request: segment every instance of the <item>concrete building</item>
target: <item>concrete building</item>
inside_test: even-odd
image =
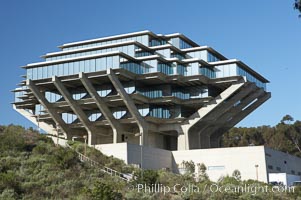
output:
[[[207,168],[206,173],[211,181],[218,181],[221,177],[232,176],[234,170],[239,170],[241,174],[241,179],[244,180],[252,179],[267,183],[272,182],[282,183],[287,186],[291,186],[294,181],[301,181],[301,158],[263,146],[255,146],[237,147],[183,150],[172,151],[124,142],[122,143],[93,145],[94,148],[109,156],[113,156],[122,160],[127,164],[133,164],[141,167],[145,169],[152,169],[156,170],[163,169],[169,169],[175,173],[180,173],[186,170],[182,163],[187,162],[193,161],[195,168],[195,177],[198,177],[199,169],[198,171],[199,164],[204,164]],[[67,140],[59,139],[59,144],[64,146]],[[51,138],[57,143],[57,139],[55,136]]]
[[[229,148],[221,148],[201,149],[189,150],[171,151],[148,147],[142,147],[138,145],[125,143],[121,143],[117,144],[112,144],[96,145],[96,148],[105,154],[119,158],[130,164],[137,164],[147,169],[157,169],[168,168],[178,174],[183,161],[193,161],[195,165],[196,169],[195,173],[198,174],[198,164],[205,164],[207,171],[206,171],[211,181],[216,181],[223,176],[232,176],[233,170],[240,170],[242,180],[246,180],[250,179],[257,180],[268,183],[270,182],[269,177],[272,177],[271,181],[275,181],[274,175],[280,173],[286,176],[293,176],[294,180],[301,180],[301,158],[262,146],[233,147]],[[286,182],[276,179],[280,182],[286,183]]]
[[[222,134],[240,121],[272,96],[266,89],[267,80],[244,63],[235,59],[228,59],[209,46],[200,46],[180,33],[166,35],[156,34],[149,31],[138,32],[70,43],[60,46],[61,51],[47,54],[43,56],[46,61],[29,64],[23,67],[26,71],[25,78],[14,91],[15,95],[14,109],[49,134],[67,138],[88,136],[88,145],[115,144],[124,142],[168,150],[186,150],[219,147]]]

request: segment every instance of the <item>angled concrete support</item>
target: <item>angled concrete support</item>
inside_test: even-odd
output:
[[[215,129],[213,134],[212,134],[210,139],[212,148],[213,147],[218,147],[220,141],[220,137],[221,137],[223,133],[227,131],[234,126],[244,118],[256,109],[271,97],[271,93],[265,93],[261,88],[260,90],[246,98],[244,102],[243,102],[236,108],[234,108],[236,112],[231,112],[232,114],[229,120],[225,120],[224,124],[219,129]],[[256,101],[252,103],[256,94],[257,94],[257,99]]]
[[[107,72],[109,78],[116,90],[121,97],[132,116],[136,121],[138,125],[140,133],[140,145],[147,145],[148,141],[147,134],[148,136],[148,125],[143,118],[139,112],[136,106],[133,101],[126,92],[112,69],[108,69]]]
[[[221,104],[213,110],[207,115],[202,119],[198,122],[202,124],[198,130],[199,130],[200,146],[199,148],[210,148],[210,136],[213,132],[213,130],[217,128],[220,124],[216,123],[220,117],[221,116],[226,113],[229,113],[229,110],[238,102],[244,98],[249,94],[253,92],[256,88],[256,87],[255,83],[251,83],[247,82],[243,88],[236,93],[229,99],[228,99],[222,104]]]
[[[86,89],[87,91],[94,100],[99,109],[104,116],[107,120],[112,128],[113,132],[113,143],[116,143],[121,141],[121,135],[123,131],[122,125],[115,119],[111,111],[103,100],[99,95],[94,87],[90,81],[82,71],[79,75],[79,77],[82,83]]]
[[[221,124],[221,123],[226,121],[242,111],[243,108],[245,107],[257,98],[263,95],[264,94],[264,90],[262,89],[257,89],[257,91],[253,92],[241,100],[240,104],[239,104],[235,106],[227,112],[222,115],[216,120],[216,124]]]
[[[230,120],[227,124],[228,127],[230,128],[234,126],[235,125],[252,112],[256,109],[271,97],[271,93],[265,93],[265,94],[257,98],[257,100],[250,105],[246,106],[248,107],[243,108],[242,112],[239,113]]]
[[[79,119],[86,130],[88,134],[88,144],[90,145],[94,144],[93,135],[99,133],[97,134],[106,135],[100,132],[103,132],[99,129],[94,128],[92,124],[89,120],[87,116],[81,108],[73,98],[61,81],[60,81],[58,77],[55,76],[51,78],[54,84],[65,100],[73,111],[78,117],[78,119]]]
[[[189,134],[192,127],[198,129],[200,128],[194,125],[198,125],[200,121],[204,119],[204,117],[214,110],[216,108],[222,104],[225,103],[226,98],[227,99],[242,87],[246,84],[244,80],[242,78],[241,80],[234,84],[233,84],[225,90],[218,96],[215,98],[205,106],[201,108],[187,119],[185,123],[181,126],[183,131],[185,135],[185,144],[181,144],[180,146],[183,147],[184,145],[185,149],[190,149],[190,145],[189,140],[194,140],[194,138],[191,138]],[[180,142],[182,141],[178,141],[178,143]]]
[[[61,116],[56,110],[48,101],[44,95],[45,94],[42,94],[35,84],[30,79],[26,79],[26,84],[30,89],[39,102],[47,111],[56,124],[60,124],[59,125],[63,133],[66,135],[67,139],[71,139],[71,131],[67,126],[67,125],[63,120]]]
[[[16,105],[13,105],[14,110],[15,110],[21,114],[29,120],[34,124],[37,126],[38,126],[43,130],[49,134],[53,135],[57,135],[57,133],[54,127],[50,124],[40,121],[38,122],[37,118],[33,115],[34,114],[24,109],[17,108]]]

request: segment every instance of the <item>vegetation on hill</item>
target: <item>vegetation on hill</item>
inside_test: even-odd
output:
[[[239,170],[235,170],[232,176],[223,177],[217,182],[210,181],[206,172],[206,166],[201,164],[198,180],[197,183],[189,169],[185,175],[174,174],[165,170],[157,170],[159,171],[147,170],[141,171],[125,164],[121,160],[111,157],[106,156],[92,148],[88,147],[86,153],[89,157],[103,165],[125,173],[133,173],[135,178],[131,181],[127,182],[116,177],[112,177],[100,171],[98,167],[91,167],[86,163],[80,162],[74,150],[57,146],[48,138],[44,135],[41,135],[31,128],[27,130],[20,126],[11,125],[7,126],[0,126],[0,199],[8,200],[17,199],[76,199],[80,200],[85,199],[98,199],[102,200],[125,199],[137,200],[144,199],[168,199],[172,200],[189,199],[269,199],[296,199],[301,196],[301,190],[296,188],[294,193],[290,192],[281,192],[267,193],[263,191],[257,191],[241,192],[225,191],[227,187],[233,188],[245,185],[271,189],[271,186],[257,181],[242,181]],[[73,149],[80,152],[84,153],[84,145],[79,143],[71,143]],[[217,192],[217,186],[223,190]]]
[[[263,126],[247,128],[243,128],[241,127],[237,128],[233,127],[230,131],[223,135],[222,140],[222,146],[227,147],[245,146],[254,145],[265,145],[273,149],[288,153],[297,156],[301,157],[301,121],[295,120],[289,115],[285,115],[282,119],[276,126]]]

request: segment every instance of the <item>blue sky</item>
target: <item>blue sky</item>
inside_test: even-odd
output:
[[[188,1],[172,0],[155,0],[151,1],[131,0],[126,1],[120,0],[91,0],[87,1],[71,0],[51,0],[46,1],[34,0],[21,1],[11,0],[0,0],[0,53],[1,57],[0,102],[0,124],[20,124],[28,127],[33,125],[12,109],[13,95],[10,91],[22,80],[21,76],[26,72],[19,67],[32,62],[43,61],[38,57],[46,53],[57,51],[57,46],[64,43],[112,35],[144,30],[150,30],[156,33],[166,34],[179,32],[184,34],[199,44],[211,46],[228,58],[236,58],[243,61],[271,81],[267,89],[272,92],[272,98],[237,125],[243,126],[276,125],[285,114],[289,114],[296,119],[301,120],[301,68],[300,64],[301,52],[301,19],[293,8],[293,0],[282,1],[266,0],[243,1],[239,0],[220,1],[204,0],[192,0]]]

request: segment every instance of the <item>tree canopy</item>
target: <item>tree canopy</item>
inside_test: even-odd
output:
[[[297,9],[301,14],[301,0],[295,0],[294,7],[294,9]],[[299,15],[300,16],[301,18],[301,15]]]
[[[225,134],[223,136],[222,141],[222,145],[225,147],[246,146],[255,145],[265,145],[276,150],[277,150],[289,153],[293,155],[301,157],[301,121],[297,120],[295,122],[293,118],[289,115],[285,115],[277,125],[272,127],[270,126],[263,126],[247,128],[243,127],[236,128],[236,127],[233,128]]]

